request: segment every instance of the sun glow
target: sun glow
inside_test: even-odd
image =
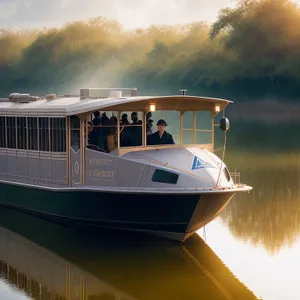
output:
[[[233,272],[235,276],[249,288],[257,297],[261,297],[265,300],[294,299],[300,299],[299,278],[298,274],[300,267],[299,252],[300,254],[300,238],[290,247],[281,248],[279,252],[275,254],[269,253],[261,246],[254,246],[246,241],[240,241],[233,237],[220,218],[219,218],[206,226],[204,235],[203,228],[197,232],[206,242],[227,267]]]

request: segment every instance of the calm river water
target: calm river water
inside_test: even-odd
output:
[[[0,299],[25,299],[68,299],[72,300],[137,299],[246,299],[287,300],[300,299],[300,157],[298,133],[299,124],[271,124],[267,125],[262,122],[244,122],[240,121],[233,122],[227,138],[226,161],[230,169],[241,172],[241,181],[253,186],[254,190],[249,193],[236,196],[220,217],[202,229],[193,237],[182,245],[170,241],[153,238],[145,239],[138,235],[128,235],[104,232],[86,233],[81,230],[68,228],[30,216],[0,208]]]

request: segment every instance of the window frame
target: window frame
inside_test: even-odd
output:
[[[152,182],[159,183],[171,184],[175,185],[178,183],[179,175],[179,174],[162,169],[155,169],[155,170],[152,175],[151,180]],[[155,177],[158,176],[162,176],[166,175],[170,176],[169,180],[168,181],[166,177],[164,180],[160,180]],[[172,181],[172,176],[175,179],[173,180]]]

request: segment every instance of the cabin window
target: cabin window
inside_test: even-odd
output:
[[[129,112],[121,112],[120,117],[121,117],[120,122],[120,146],[123,147],[137,147],[142,146],[143,142],[143,125],[142,127],[143,121],[143,114],[144,113],[135,111],[131,112],[127,111]]]
[[[182,114],[182,142],[184,145],[195,144],[212,144],[212,111],[187,111]]]
[[[185,144],[194,144],[194,113],[191,111],[187,111],[189,112],[184,112],[182,116],[182,143]]]
[[[27,150],[27,124],[26,117],[17,117],[17,148],[19,149],[23,149]]]
[[[114,150],[118,147],[117,126],[117,112],[113,111],[96,111],[92,114],[91,114],[85,130],[86,134],[86,145],[91,149],[103,151],[108,153]]]
[[[2,148],[6,148],[6,118],[4,117],[0,117],[0,147]]]
[[[196,132],[195,143],[198,144],[211,144],[213,136],[212,135],[212,112],[210,111],[196,111],[195,113],[195,117],[196,129],[195,127]]]
[[[159,110],[154,112],[148,112],[146,115],[147,145],[168,144],[180,144],[180,111],[161,111]],[[168,135],[169,138],[165,138],[164,135],[161,140],[157,135],[158,129],[157,123],[161,120],[166,122],[167,126],[165,126],[164,130]]]
[[[80,149],[80,119],[76,116],[74,115],[70,117],[70,128],[71,146],[75,152],[76,151]]]
[[[38,119],[35,117],[28,117],[27,121],[28,125],[28,150],[38,150]]]
[[[15,149],[16,147],[16,118],[14,117],[7,117],[7,148]]]
[[[66,123],[65,118],[51,118],[50,120],[50,124],[51,144],[51,151],[54,152],[65,152],[66,150]]]
[[[152,179],[153,182],[163,183],[172,184],[176,184],[178,181],[179,175],[168,171],[157,169],[156,169],[153,174]]]
[[[50,150],[49,133],[49,118],[45,117],[40,117],[39,120],[39,150],[42,151],[48,151]]]

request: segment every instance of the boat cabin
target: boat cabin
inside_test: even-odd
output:
[[[50,185],[97,185],[94,181],[89,182],[88,177],[101,178],[105,184],[120,170],[120,158],[127,154],[132,152],[170,148],[181,148],[198,147],[213,152],[214,148],[214,119],[231,101],[223,99],[189,96],[183,90],[181,95],[163,96],[137,96],[137,89],[81,89],[80,95],[65,95],[59,96],[52,94],[42,97],[34,97],[27,94],[12,93],[9,98],[0,100],[0,179],[36,183]],[[94,166],[102,166],[102,169],[92,168]],[[109,164],[111,169],[105,168]]]

